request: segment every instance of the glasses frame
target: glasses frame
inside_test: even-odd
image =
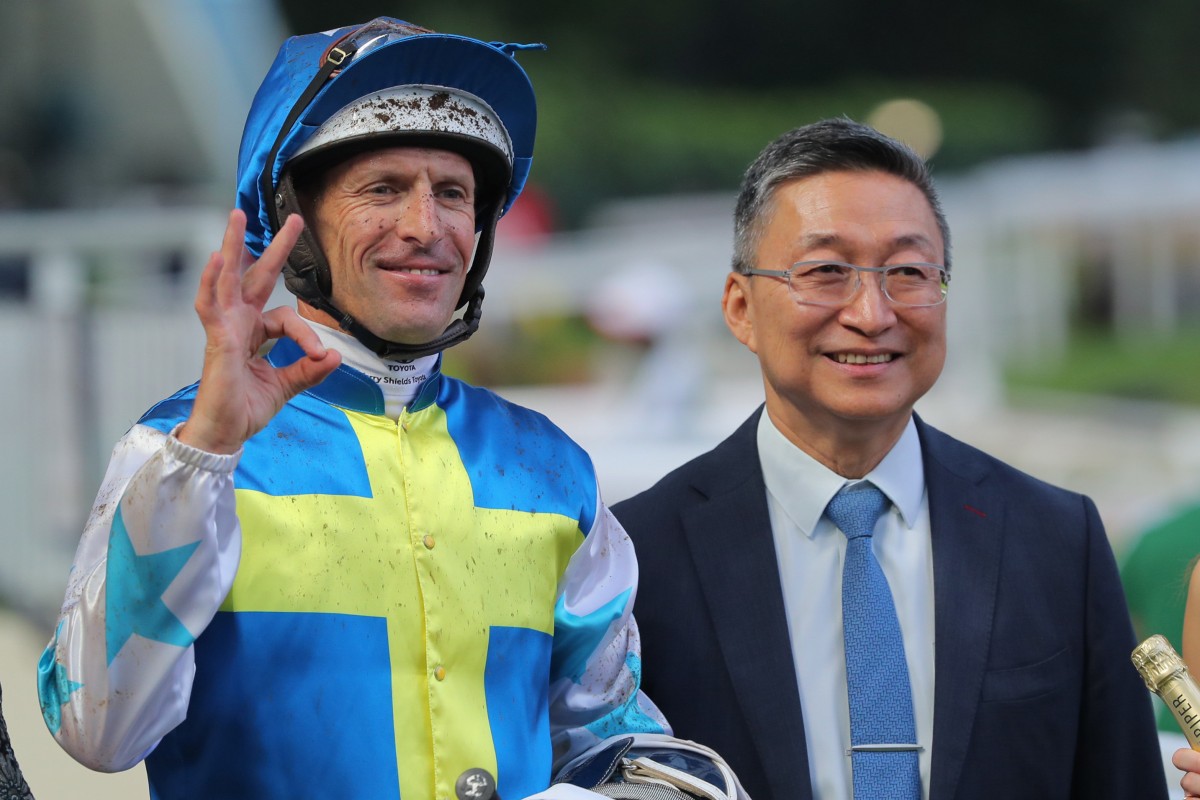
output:
[[[948,294],[948,286],[951,277],[949,272],[945,266],[926,262],[908,262],[877,267],[867,267],[831,260],[822,260],[799,261],[785,270],[757,269],[748,269],[744,274],[751,276],[780,277],[785,279],[790,296],[796,304],[829,307],[844,306],[852,300],[862,286],[862,273],[880,273],[882,292],[889,302],[897,306],[908,308],[930,308],[944,304]],[[791,278],[797,269],[821,265],[839,266],[854,270],[855,280],[853,287],[845,298],[836,302],[823,302],[801,299],[793,288]],[[934,303],[914,304],[900,301],[891,296],[887,288],[887,275],[889,271],[908,267],[934,268],[942,274],[940,299]]]

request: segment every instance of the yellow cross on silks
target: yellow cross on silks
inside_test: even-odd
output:
[[[553,634],[556,590],[569,558],[583,540],[576,520],[560,515],[475,507],[469,477],[447,429],[445,413],[435,406],[393,420],[349,411],[345,412],[360,442],[371,486],[372,497],[311,494],[278,496],[238,489],[238,511],[243,533],[241,561],[234,585],[221,610],[334,613],[386,617],[398,772],[401,797],[454,797],[454,781],[468,765],[497,772],[483,686],[490,626],[522,627]]]

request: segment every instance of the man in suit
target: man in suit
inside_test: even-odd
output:
[[[641,571],[636,609],[644,647],[644,686],[682,737],[704,741],[724,755],[755,800],[835,800],[870,797],[911,800],[1166,797],[1150,699],[1128,658],[1135,643],[1109,542],[1093,503],[1086,497],[1047,485],[931,427],[913,413],[913,406],[936,382],[945,360],[949,233],[927,166],[910,149],[861,124],[835,118],[793,130],[769,145],[747,171],[735,210],[735,255],[721,303],[729,330],[760,360],[766,403],[724,442],[613,509],[637,546]]]

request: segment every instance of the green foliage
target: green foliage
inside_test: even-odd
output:
[[[1124,398],[1186,404],[1200,406],[1200,329],[1181,329],[1173,334],[1135,333],[1119,337],[1107,331],[1081,331],[1074,334],[1062,359],[1052,362],[1012,364],[1006,371],[1007,384],[1016,391],[1045,389],[1075,393],[1101,394]]]
[[[508,325],[488,322],[487,335],[479,335],[445,352],[444,371],[482,386],[585,383],[594,377],[591,373],[593,356],[605,344],[580,316],[543,315],[523,318]]]
[[[581,225],[594,205],[616,196],[733,190],[745,166],[769,140],[792,127],[824,117],[843,114],[862,120],[878,103],[901,96],[921,99],[941,116],[945,141],[933,160],[942,175],[1008,154],[1085,146],[1134,126],[1154,135],[1172,135],[1200,122],[1200,90],[1190,71],[1193,32],[1200,23],[1200,5],[1191,0],[1147,0],[1136,7],[1120,0],[1019,0],[978,4],[933,0],[886,4],[863,0],[806,5],[775,0],[661,0],[655,3],[574,4],[539,0],[380,3],[376,0],[342,0],[338,5],[305,0],[280,1],[293,30],[318,30],[389,14],[438,29],[498,40],[548,43],[550,50],[519,55],[538,91],[541,120],[533,176],[557,201],[563,225]]]
[[[863,80],[816,90],[748,91],[681,86],[598,75],[582,91],[572,75],[541,68],[532,57],[530,71],[539,89],[541,114],[534,178],[556,198],[566,225],[577,224],[595,203],[610,197],[735,190],[744,169],[764,145],[788,129],[825,117],[845,115],[861,120],[883,101],[901,97],[920,99],[938,111],[944,127],[944,145],[934,159],[938,171],[951,171],[1002,155],[1042,148],[1049,144],[1047,115],[1035,97],[1012,88],[963,85],[919,85]]]

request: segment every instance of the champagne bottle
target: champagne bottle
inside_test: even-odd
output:
[[[1161,698],[1173,715],[1194,750],[1200,750],[1200,688],[1190,674],[1186,665],[1166,638],[1156,634],[1148,638],[1134,649],[1131,656],[1133,663],[1149,689]]]

